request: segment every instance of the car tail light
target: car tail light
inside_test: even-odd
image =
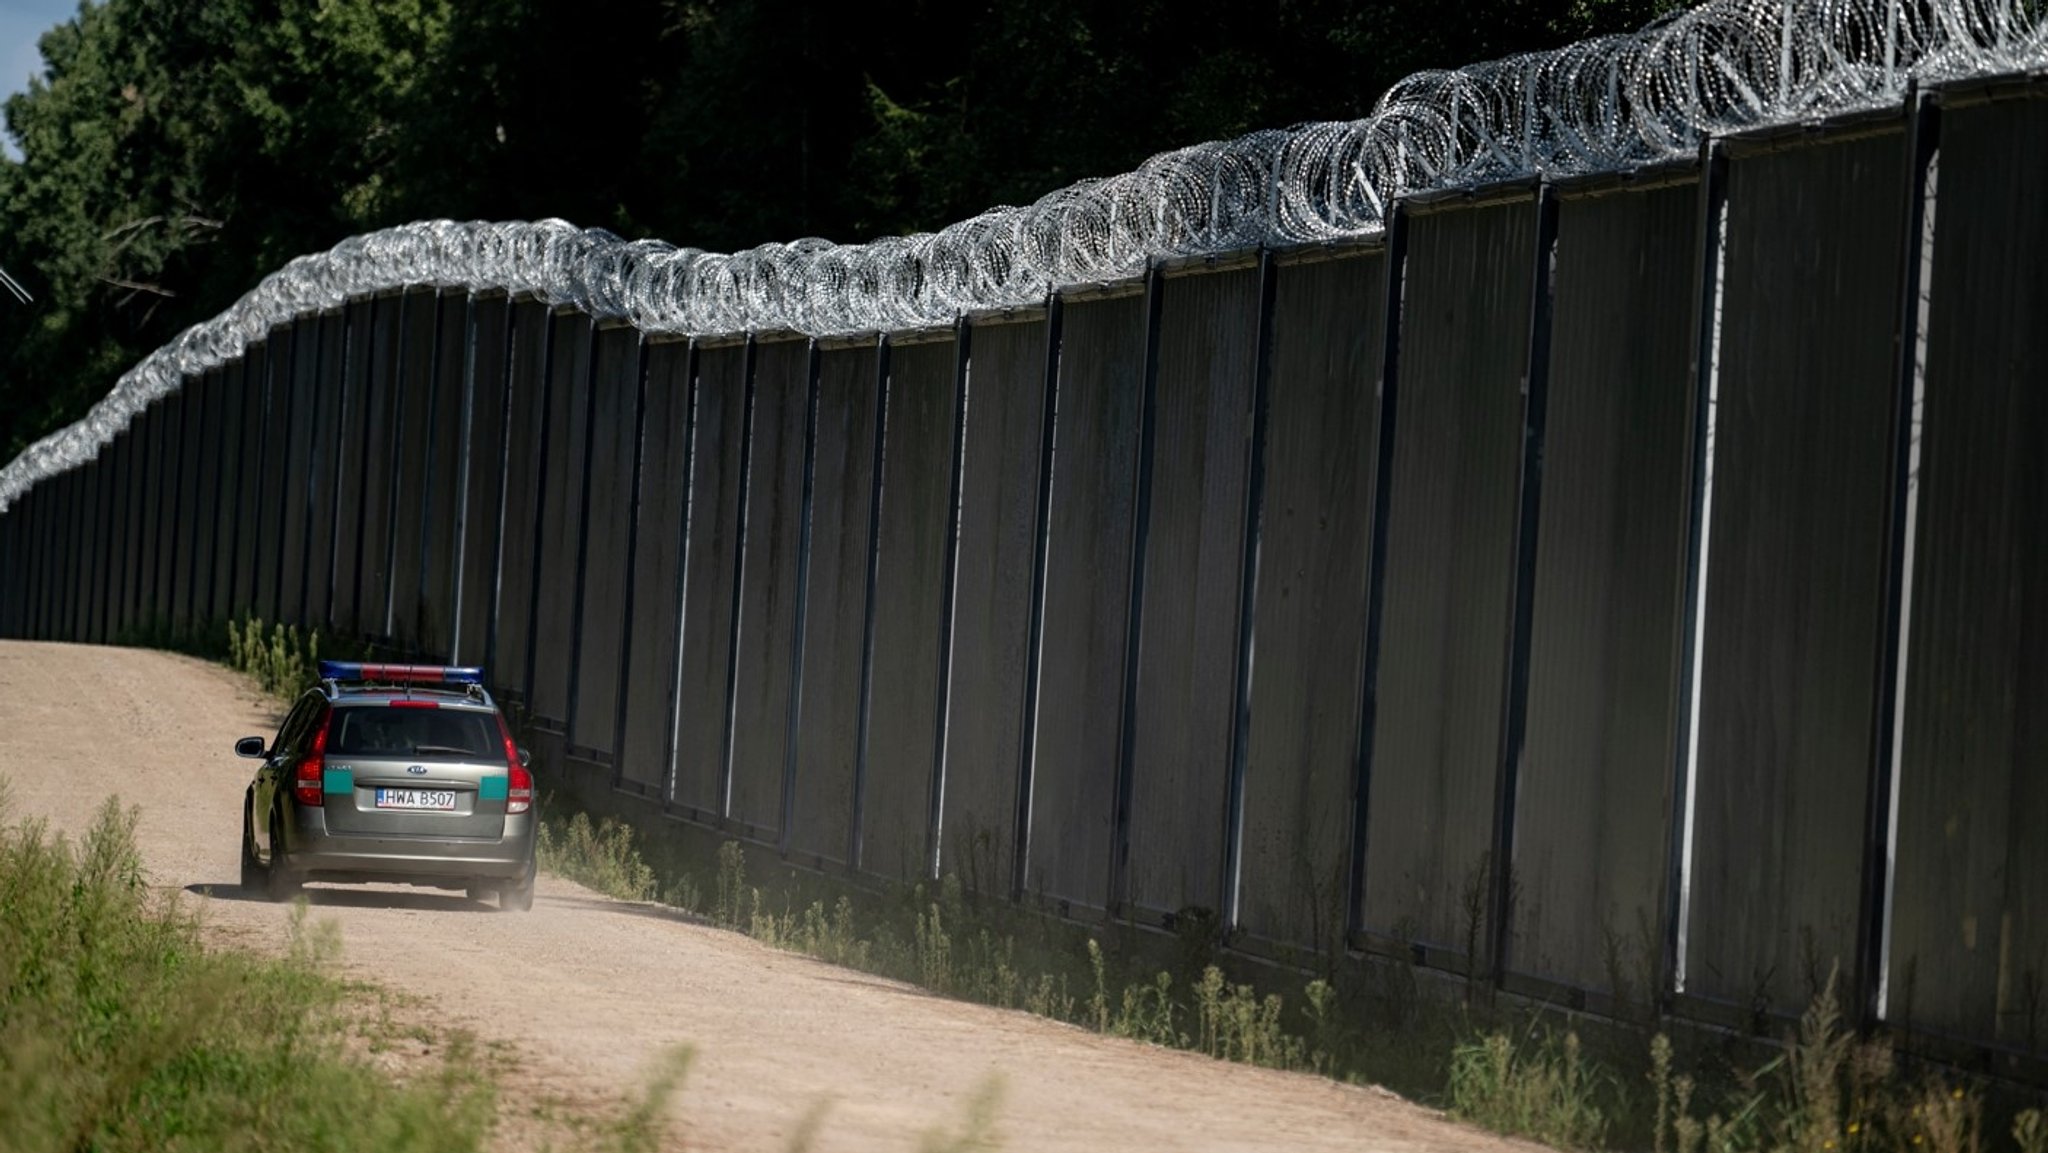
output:
[[[331,711],[322,718],[313,738],[310,753],[298,762],[294,770],[293,795],[298,805],[318,807],[324,805],[324,752],[332,715]]]
[[[526,813],[531,809],[534,792],[532,773],[521,763],[517,744],[500,714],[498,721],[503,740],[508,770],[507,815]]]

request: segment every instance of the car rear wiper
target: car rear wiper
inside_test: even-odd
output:
[[[419,745],[412,750],[414,754],[440,754],[466,756],[481,756],[482,754],[467,748],[432,745]]]

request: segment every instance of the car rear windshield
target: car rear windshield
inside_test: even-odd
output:
[[[331,729],[330,753],[341,755],[463,759],[503,758],[503,743],[492,714],[480,711],[364,705],[336,708]]]

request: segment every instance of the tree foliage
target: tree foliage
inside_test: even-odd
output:
[[[1022,203],[1078,178],[1123,171],[1159,149],[1297,121],[1360,116],[1400,76],[1638,26],[1671,0],[1468,0],[1395,8],[1362,0],[1288,0],[1268,6],[1204,0],[987,0],[973,5],[881,0],[85,0],[77,16],[44,34],[45,73],[4,107],[23,160],[0,160],[0,261],[38,296],[33,307],[0,300],[0,460],[83,411],[125,367],[187,325],[214,314],[293,254],[323,249],[354,233],[424,217],[567,220],[719,250],[814,234],[841,240],[938,227],[996,203]]]

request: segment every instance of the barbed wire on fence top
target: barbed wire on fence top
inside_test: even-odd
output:
[[[782,330],[821,336],[946,325],[965,312],[1035,305],[1054,287],[1132,277],[1152,259],[1373,236],[1399,197],[1523,178],[1615,171],[1695,155],[1702,140],[1747,129],[1899,104],[1911,82],[1925,84],[2048,67],[2048,6],[2040,0],[1712,0],[1636,31],[1453,70],[1416,73],[1393,86],[1366,118],[1269,130],[1158,154],[1130,173],[1072,184],[1023,207],[997,207],[936,232],[844,245],[809,238],[725,255],[579,228],[559,220],[507,223],[427,221],[354,237],[321,254],[297,257],[216,318],[193,327],[131,368],[83,420],[42,439],[0,471],[0,512],[40,480],[88,462],[142,410],[197,375],[235,360],[278,325],[377,291],[424,286],[526,294],[655,333],[706,335]]]

